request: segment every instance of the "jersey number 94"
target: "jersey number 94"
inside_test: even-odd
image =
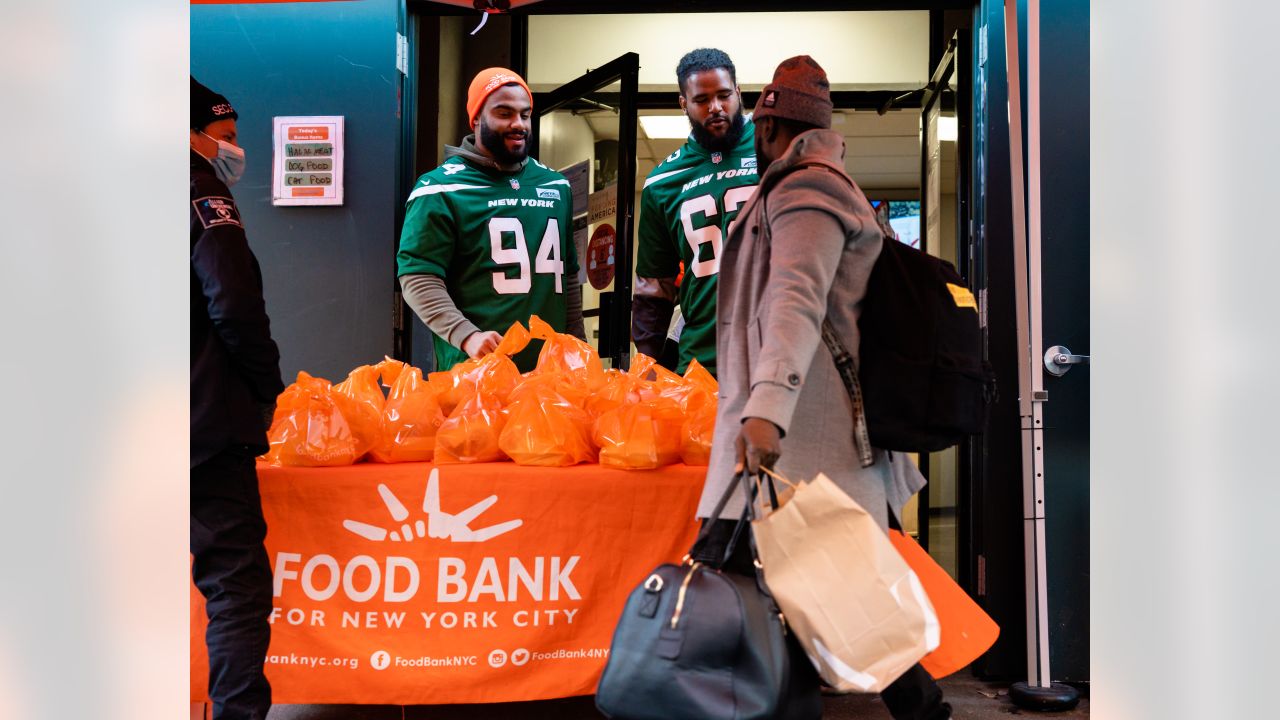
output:
[[[488,225],[492,261],[496,264],[518,267],[520,273],[515,277],[509,277],[507,270],[492,273],[494,291],[500,295],[526,294],[530,292],[532,285],[532,276],[530,272],[530,260],[523,227],[518,219],[507,217],[493,217]],[[550,218],[534,258],[533,270],[536,274],[553,274],[556,294],[563,293],[564,264],[561,257],[559,224],[557,218]],[[503,238],[507,234],[514,235],[514,247],[504,247]]]

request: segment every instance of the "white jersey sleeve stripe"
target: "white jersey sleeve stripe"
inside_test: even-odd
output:
[[[428,185],[419,187],[413,190],[406,201],[410,201],[418,197],[430,195],[445,192],[453,192],[458,190],[475,189],[485,189],[487,186],[462,184],[447,184],[445,185]]]
[[[565,179],[559,179],[544,183],[540,184],[539,187],[545,187],[555,185],[561,185],[570,186],[569,180]]]
[[[652,176],[646,179],[642,189],[647,187],[653,183],[664,179],[687,171],[694,168],[690,167],[687,167],[682,169],[668,172]]]

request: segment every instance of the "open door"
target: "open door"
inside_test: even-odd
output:
[[[574,201],[574,238],[583,286],[583,309],[588,341],[596,347],[603,361],[614,368],[627,369],[631,353],[630,337],[636,168],[638,54],[628,53],[552,91],[534,94],[533,149],[540,162],[566,175],[570,182]]]
[[[921,168],[920,249],[954,265],[970,287],[976,289],[970,229],[969,176],[968,166],[970,131],[967,74],[963,69],[968,37],[958,32],[950,41],[924,90],[920,120]],[[921,456],[919,465],[929,482],[919,498],[919,540],[933,558],[973,595],[975,590],[969,559],[973,551],[970,537],[973,506],[973,450],[976,440],[972,438],[957,446]]]

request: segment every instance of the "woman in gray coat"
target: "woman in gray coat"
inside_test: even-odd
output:
[[[743,469],[754,473],[761,464],[796,480],[809,480],[822,471],[886,527],[924,480],[877,449],[871,467],[862,468],[855,445],[851,400],[821,335],[823,320],[829,321],[844,347],[857,357],[859,312],[870,272],[883,244],[882,234],[868,202],[844,169],[844,137],[830,130],[832,107],[826,73],[807,55],[783,61],[755,107],[757,162],[762,176],[757,191],[740,212],[724,246],[719,281],[717,342],[720,390],[718,415],[710,463],[698,514],[707,519],[735,475]],[[899,720],[946,720],[951,715],[934,680],[917,664],[881,694],[892,715]],[[731,500],[694,553],[703,560],[722,558],[734,521],[741,515],[744,499],[739,495]],[[726,569],[751,574],[750,552],[740,543]]]

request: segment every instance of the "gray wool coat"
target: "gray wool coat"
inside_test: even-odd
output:
[[[821,335],[822,319],[829,318],[839,338],[856,359],[859,340],[857,322],[870,271],[884,241],[868,201],[843,170],[844,140],[836,131],[818,129],[796,136],[785,154],[767,169],[754,195],[741,210],[723,248],[718,283],[717,363],[720,388],[718,416],[708,472],[697,514],[708,518],[733,476],[736,462],[735,441],[744,418],[755,417],[773,421],[784,433],[777,470],[794,481],[808,481],[822,471],[886,527],[888,507],[898,516],[904,503],[925,483],[908,459],[876,450],[874,465],[861,469],[853,439],[852,403]],[[720,517],[738,518],[744,505],[740,493],[731,500]]]

